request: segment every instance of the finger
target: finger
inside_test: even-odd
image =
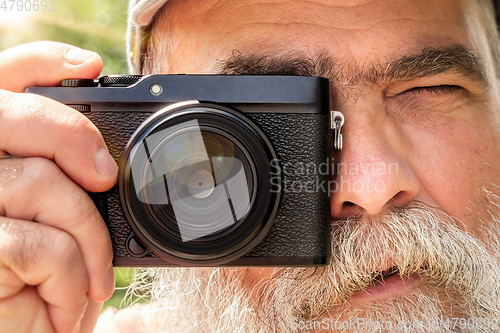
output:
[[[81,321],[80,326],[79,333],[91,333],[93,332],[101,311],[103,303],[101,302],[97,302],[89,301],[84,315]]]
[[[43,158],[8,158],[0,161],[0,215],[6,216],[10,218],[39,222],[65,231],[74,238],[81,252],[87,270],[89,282],[89,297],[95,301],[103,301],[109,298],[114,290],[114,277],[112,265],[112,248],[109,234],[105,224],[91,199],[81,188],[74,183],[50,160]],[[2,176],[2,169],[17,170],[13,176],[6,173]],[[7,169],[5,165],[11,165]],[[56,256],[55,261],[59,260]]]
[[[35,287],[27,287],[14,297],[0,300],[0,333],[9,333],[13,332],[22,333],[53,333],[54,331],[46,306],[45,302],[38,294]]]
[[[24,330],[17,329],[16,332],[39,332],[38,328],[50,326],[45,322],[48,315],[53,327],[56,332],[74,332],[84,313],[87,306],[87,297],[88,283],[86,269],[78,245],[72,236],[62,230],[33,222],[1,217],[0,222],[1,236],[2,240],[0,244],[0,269],[14,272],[8,280],[0,283],[10,285],[21,285],[21,281],[28,286],[12,295],[4,294],[0,304],[1,320],[5,322],[9,320],[14,322],[17,316],[23,315],[25,319],[18,322],[25,324]],[[30,286],[36,286],[36,293],[43,302],[39,301]]]
[[[145,333],[151,330],[151,326],[148,320],[151,311],[150,307],[139,304],[134,304],[133,306],[117,311],[116,309],[108,308],[102,314],[97,323],[95,333],[116,332],[127,333],[131,332],[138,333]]]
[[[116,183],[117,169],[116,163],[107,150],[105,142],[97,128],[84,115],[69,107],[44,97],[28,94],[18,94],[0,90],[0,151],[14,155],[30,157],[35,156],[45,157],[54,160],[68,176],[85,189],[92,192],[104,191],[109,189]]]
[[[97,77],[102,70],[103,65],[101,57],[96,53],[78,48],[71,45],[54,42],[42,41],[22,45],[0,52],[0,89],[9,90],[15,92],[23,92],[27,87],[34,86],[53,86],[58,84],[61,80],[71,78],[87,78],[92,79]]]

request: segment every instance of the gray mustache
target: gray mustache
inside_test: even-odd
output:
[[[417,273],[430,284],[458,292],[470,292],[480,287],[480,283],[485,280],[483,275],[499,266],[483,243],[459,227],[459,221],[422,203],[416,203],[409,208],[394,208],[391,212],[376,218],[357,217],[332,223],[332,260],[329,266],[314,269],[314,275],[310,269],[286,269],[280,272],[281,277],[293,283],[300,289],[307,289],[321,297],[329,297],[328,303],[340,303],[347,300],[355,291],[364,289],[376,282],[385,274],[396,272],[402,276],[408,276]]]

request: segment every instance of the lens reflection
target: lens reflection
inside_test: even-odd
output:
[[[217,130],[202,130],[198,127],[175,135],[171,135],[165,140],[152,143],[147,141],[150,161],[142,172],[141,193],[142,200],[147,206],[151,216],[157,225],[176,238],[183,241],[210,242],[219,239],[238,226],[249,210],[253,183],[251,161],[243,146],[239,145],[228,133],[217,133]]]
[[[188,190],[191,195],[197,198],[204,198],[210,195],[213,191],[215,186],[214,179],[208,171],[204,170],[197,170],[192,173],[188,180]]]

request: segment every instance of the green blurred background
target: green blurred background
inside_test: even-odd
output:
[[[128,72],[126,60],[125,41],[127,8],[128,2],[123,0],[87,0],[83,1],[57,0],[46,0],[47,6],[51,2],[44,12],[41,7],[36,12],[33,7],[35,0],[20,0],[24,3],[23,10],[17,10],[17,1],[0,0],[0,51],[10,47],[29,42],[41,40],[49,40],[63,42],[94,51],[100,54],[104,62],[103,74],[119,74]],[[112,298],[105,303],[105,307],[110,305],[119,308],[127,305],[123,301],[127,287],[134,273],[134,269],[115,269],[116,283],[117,288]],[[31,9],[27,10],[27,1],[31,2]],[[54,11],[48,11],[51,6]],[[41,0],[37,3],[40,6]]]
[[[28,11],[25,5],[23,10],[17,11],[17,1],[30,2],[33,8],[34,0],[17,0],[13,4],[12,0],[0,0],[0,50],[23,43],[40,40],[49,40],[67,43],[98,52],[104,60],[104,67],[103,74],[119,74],[127,72],[125,45],[126,19],[128,2],[123,0],[87,0],[83,1],[57,0],[44,0],[48,3],[52,1],[50,6],[55,11],[48,11],[49,5],[44,12],[40,7],[37,12],[32,8]],[[11,5],[14,4],[11,12]],[[39,5],[41,0],[37,0]]]

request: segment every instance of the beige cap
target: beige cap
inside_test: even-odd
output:
[[[127,55],[129,67],[131,74],[141,74],[142,70],[143,57],[145,50],[149,28],[155,16],[168,0],[130,0],[129,5],[129,11],[127,37]]]

